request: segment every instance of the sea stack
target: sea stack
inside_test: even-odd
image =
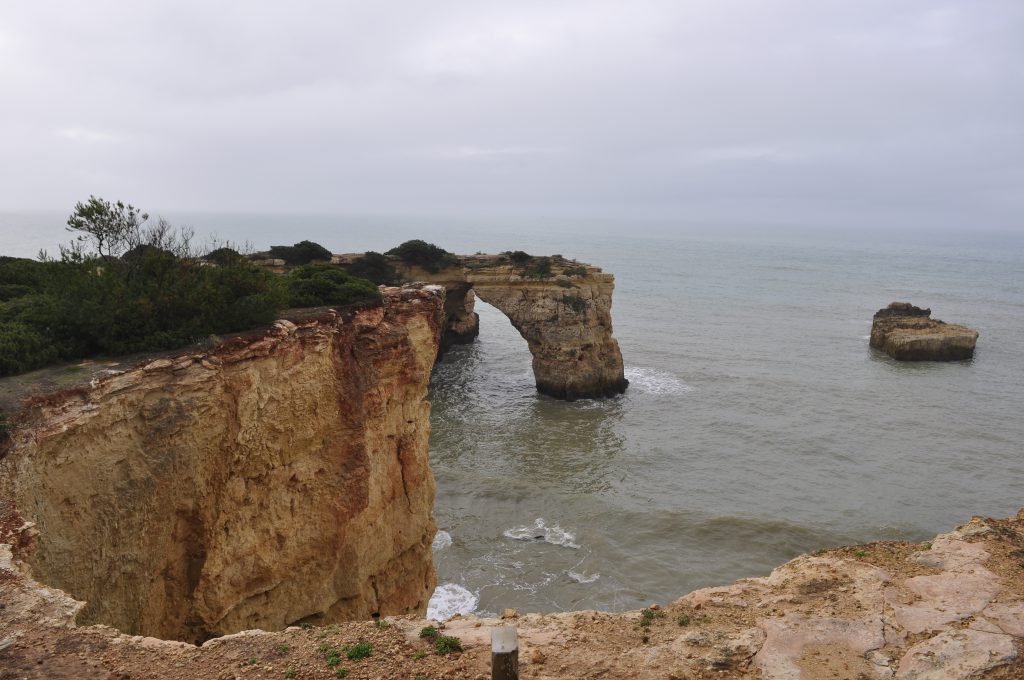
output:
[[[882,350],[895,359],[903,361],[953,361],[972,358],[979,332],[964,326],[946,323],[930,317],[931,310],[917,307],[908,302],[893,302],[874,314],[869,346]]]

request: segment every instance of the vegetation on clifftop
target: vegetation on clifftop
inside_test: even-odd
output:
[[[430,273],[435,273],[446,267],[453,266],[458,263],[457,258],[451,253],[435,245],[421,240],[416,239],[405,242],[390,250],[386,254],[397,258],[406,264],[418,266]]]
[[[61,246],[59,260],[42,254],[40,260],[0,257],[0,377],[30,370],[55,362],[94,356],[165,350],[190,344],[209,336],[248,329],[273,322],[283,308],[301,306],[371,304],[381,300],[375,285],[329,265],[303,266],[282,277],[260,267],[228,246],[218,247],[202,258],[193,246],[191,230],[174,228],[162,219],[150,224],[148,215],[128,204],[93,197],[76,205],[67,226],[75,235],[71,243]],[[294,262],[330,253],[320,245],[305,240],[289,248]]]

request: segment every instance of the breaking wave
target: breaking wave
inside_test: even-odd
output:
[[[652,368],[640,367],[630,367],[625,369],[624,373],[630,384],[629,389],[649,394],[662,395],[679,395],[692,391],[691,387],[667,371]]]
[[[443,583],[436,588],[428,604],[427,611],[427,618],[439,621],[443,621],[457,614],[467,614],[473,612],[479,601],[479,597],[461,585],[450,583]]]
[[[580,547],[575,541],[575,534],[567,531],[557,525],[547,526],[543,518],[537,518],[532,526],[526,526],[514,527],[503,532],[503,536],[516,540],[533,540],[545,542],[560,546],[576,549]]]

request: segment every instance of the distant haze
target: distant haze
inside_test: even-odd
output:
[[[51,0],[0,4],[0,210],[67,209],[91,194],[167,210],[513,216],[630,217],[701,222],[1020,229],[1024,210],[1024,3],[1019,0],[620,0],[551,0],[416,2],[262,2]]]

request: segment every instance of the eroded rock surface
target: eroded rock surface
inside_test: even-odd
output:
[[[622,393],[627,385],[620,349],[612,334],[611,312],[614,276],[594,266],[555,258],[549,272],[541,273],[530,269],[536,265],[526,262],[517,264],[500,255],[459,256],[459,265],[432,272],[394,262],[407,280],[426,281],[443,285],[447,291],[445,344],[471,341],[478,333],[478,318],[473,309],[473,294],[503,312],[527,342],[531,353],[536,386],[540,392],[562,399],[571,399],[611,396]]]
[[[640,612],[610,613],[582,611],[544,615],[507,612],[505,620],[462,615],[440,623],[413,617],[390,617],[383,626],[368,621],[271,633],[251,631],[209,641],[199,648],[122,634],[103,626],[75,627],[68,612],[80,604],[33,581],[16,555],[32,542],[17,536],[27,531],[16,518],[8,524],[17,528],[0,539],[18,549],[0,547],[0,598],[8,605],[0,611],[0,637],[13,643],[0,657],[16,677],[154,677],[179,679],[199,677],[255,677],[334,678],[325,650],[367,641],[373,648],[370,659],[343,663],[356,678],[436,677],[473,679],[489,677],[491,629],[512,623],[519,629],[521,678],[579,678],[821,680],[1012,680],[1024,677],[1024,509],[1014,519],[976,519],[925,544],[885,542],[828,550],[799,557],[763,577],[695,591],[672,603]],[[464,653],[440,657],[418,633],[427,625],[440,626],[443,634],[460,638]],[[961,578],[980,577],[965,589]]]
[[[9,499],[38,533],[29,563],[35,578],[84,602],[78,623],[106,623],[128,633],[195,641],[250,628],[280,629],[297,622],[320,622],[424,611],[436,580],[432,558],[434,481],[428,465],[429,405],[424,399],[440,336],[444,293],[438,286],[386,289],[383,305],[341,315],[331,309],[279,322],[266,332],[229,340],[215,350],[165,357],[96,377],[90,383],[30,400],[12,423],[12,437],[0,466],[0,499]]]
[[[870,346],[884,351],[895,359],[907,361],[951,361],[972,358],[979,332],[961,325],[950,324],[930,318],[931,310],[918,308],[907,302],[894,302],[874,314],[870,340]]]

